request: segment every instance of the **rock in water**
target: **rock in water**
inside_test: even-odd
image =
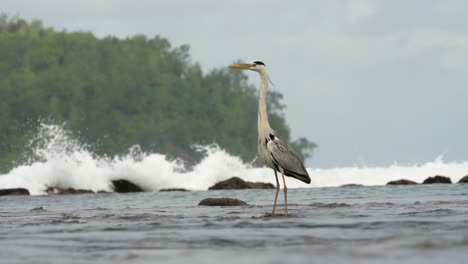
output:
[[[90,190],[80,189],[72,189],[74,188],[63,189],[56,187],[50,187],[45,191],[50,195],[70,195],[83,194],[94,193],[94,192]]]
[[[459,183],[468,183],[468,175],[464,177],[457,182]]]
[[[444,176],[436,175],[438,176],[430,177],[429,177],[425,180],[424,180],[423,184],[436,184],[440,183],[447,184],[451,184],[452,182],[450,178]]]
[[[391,181],[386,184],[387,185],[412,185],[419,184],[413,181],[404,179],[400,179],[400,180]]]
[[[242,189],[273,189],[275,188],[273,184],[269,183],[255,182],[247,182],[238,177],[233,177],[231,178],[217,183],[208,189],[211,190],[223,190]]]
[[[275,189],[275,187],[274,185],[270,183],[258,182],[246,182],[250,187],[252,189]]]
[[[121,179],[119,180],[113,180],[112,182],[114,191],[119,193],[138,192],[144,192],[144,190],[139,186],[127,180]]]
[[[250,187],[246,182],[238,177],[233,177],[231,178],[217,183],[211,187],[209,187],[209,190],[214,190],[233,189],[249,189]]]
[[[23,188],[13,188],[9,189],[0,189],[0,196],[15,195],[30,195],[29,191],[27,189]]]
[[[44,207],[40,206],[42,207],[37,207],[30,210],[28,211],[33,212],[41,212],[46,211],[48,210],[44,209]]]
[[[179,188],[166,188],[168,189],[164,189],[158,190],[161,192],[185,192],[189,191],[187,189]]]
[[[228,198],[207,198],[200,201],[201,202],[197,205],[202,206],[244,206],[248,205],[247,203],[243,201],[238,199]]]

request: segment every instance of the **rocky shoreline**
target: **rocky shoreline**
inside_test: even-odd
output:
[[[422,183],[423,184],[452,184],[452,179],[451,181],[450,177],[445,176],[437,175],[435,176],[426,178]],[[401,179],[399,180],[391,181],[386,184],[387,185],[415,185],[419,183],[409,180],[405,179]],[[468,183],[468,175],[458,181],[458,183]]]
[[[275,189],[274,185],[270,183],[256,182],[249,182],[237,177],[233,177],[226,180],[221,181],[210,187],[208,190],[228,190],[251,189]],[[113,192],[120,193],[145,192],[144,188],[132,182],[122,179],[111,181]],[[95,192],[91,190],[68,188],[62,188],[55,186],[48,186],[45,191],[47,195],[74,195],[83,194],[106,193],[108,191],[101,191]],[[26,196],[30,195],[29,189],[21,188],[9,188],[7,189],[0,189],[0,196]],[[435,176],[426,178],[421,184],[452,184],[452,180],[446,176],[437,175]],[[419,183],[405,179],[400,179],[398,180],[390,181],[385,185],[418,185]],[[186,192],[191,190],[180,188],[159,189],[160,192]],[[468,183],[468,175],[460,179],[457,184]],[[339,187],[361,187],[361,184],[346,184]]]

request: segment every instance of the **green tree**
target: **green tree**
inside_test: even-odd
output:
[[[247,82],[247,77],[242,72],[229,70],[225,68],[203,72],[199,64],[190,61],[189,46],[172,47],[168,40],[159,36],[149,37],[139,35],[123,39],[112,37],[98,38],[88,32],[66,32],[44,27],[40,21],[28,22],[19,18],[0,14],[0,170],[8,170],[14,160],[19,161],[28,139],[38,126],[40,121],[45,119],[59,124],[66,122],[69,129],[73,132],[96,153],[110,156],[124,153],[134,144],[140,144],[143,151],[165,153],[173,157],[181,157],[190,161],[196,161],[201,157],[191,146],[195,144],[207,144],[216,143],[231,153],[240,156],[247,161],[256,157],[257,89]],[[285,139],[290,140],[290,132],[283,115],[282,95],[272,90],[268,96],[269,111],[271,124]],[[293,143],[306,158],[316,145],[303,137]]]

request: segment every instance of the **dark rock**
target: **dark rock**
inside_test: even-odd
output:
[[[214,190],[233,189],[250,189],[250,186],[243,180],[238,177],[233,177],[231,178],[217,183],[211,187],[209,187],[209,190]]]
[[[438,175],[437,176],[431,177],[429,177],[425,180],[424,180],[423,184],[435,184],[439,183],[448,184],[452,183],[451,179],[447,177]]]
[[[248,205],[247,203],[243,201],[238,199],[228,198],[207,198],[200,201],[201,202],[197,205],[202,206],[244,206]]]
[[[94,193],[94,192],[90,190],[80,189],[72,189],[74,188],[63,189],[56,187],[50,187],[45,191],[50,195],[70,195],[83,194]]]
[[[387,185],[410,185],[419,184],[413,181],[404,179],[400,179],[400,180],[391,181],[386,184]]]
[[[23,188],[13,188],[9,189],[0,189],[0,196],[15,195],[30,195],[29,191],[27,189]]]
[[[255,182],[247,182],[238,177],[233,177],[231,178],[217,183],[208,189],[211,190],[223,190],[242,189],[273,189],[275,188],[273,184],[269,183]]]
[[[459,180],[458,183],[468,183],[468,175],[464,177]]]
[[[95,193],[91,190],[79,189],[67,188],[69,189],[60,190],[59,193],[61,195],[78,194],[84,194]]]
[[[119,193],[138,192],[144,192],[144,190],[139,186],[127,180],[119,179],[121,180],[113,180],[112,182],[114,191]]]
[[[339,186],[341,187],[359,187],[364,185],[361,184],[346,184],[344,185]]]
[[[44,207],[40,206],[42,207],[37,207],[30,210],[30,212],[37,212],[42,211],[46,211],[48,210],[44,209]]]
[[[274,185],[270,183],[258,182],[246,182],[250,187],[252,189],[275,189],[275,187]]]
[[[187,189],[179,188],[170,188],[166,189],[161,189],[160,192],[175,192],[173,191],[180,192],[185,192],[189,191]]]

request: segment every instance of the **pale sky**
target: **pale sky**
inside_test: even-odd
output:
[[[189,44],[193,62],[199,62],[205,71],[218,67],[223,67],[236,60],[262,60],[266,65],[277,90],[283,93],[287,120],[295,137],[306,136],[320,145],[306,165],[313,167],[336,167],[358,165],[372,165],[411,164],[431,161],[443,153],[446,161],[468,160],[468,106],[468,2],[460,0],[438,1],[434,0],[392,1],[353,0],[291,1],[243,0],[231,1],[209,0],[186,1],[122,0],[29,0],[0,0],[0,12],[15,14],[28,20],[35,18],[42,20],[45,25],[59,29],[92,31],[98,36],[113,35],[123,37],[138,34],[167,37],[174,46]],[[259,82],[258,76],[253,72],[248,74],[254,85]]]

